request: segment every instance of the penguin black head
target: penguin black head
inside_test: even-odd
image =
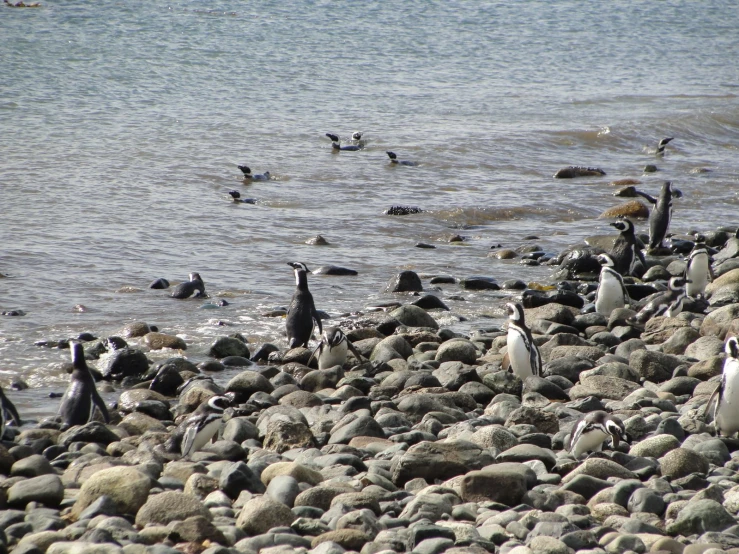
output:
[[[241,170],[245,177],[251,177],[251,171],[250,167],[244,165],[240,165],[237,167]]]
[[[87,368],[87,367],[84,355],[84,349],[81,343],[74,341],[69,343],[71,354],[72,364],[75,369],[83,369]]]
[[[339,143],[340,141],[338,136],[334,134],[328,133],[326,133],[325,136],[327,136],[331,141],[335,143]]]
[[[209,410],[220,413],[232,405],[232,399],[226,396],[212,396],[207,402]]]
[[[361,139],[363,134],[361,131],[355,131],[352,135],[352,139],[357,141]]]
[[[345,339],[344,333],[337,327],[328,327],[324,332],[324,336],[327,342],[331,347],[335,347],[342,343]]]
[[[634,225],[628,218],[624,218],[614,222],[610,223],[610,225],[617,229],[622,233],[634,233]]]
[[[699,233],[695,233],[694,236],[694,240],[697,246],[698,245],[705,246],[706,238],[703,234]]]
[[[396,162],[397,160],[397,156],[394,152],[388,151],[386,153],[393,162]]]
[[[310,271],[304,263],[300,262],[289,262],[286,264],[293,268],[296,272],[300,272],[301,271],[307,273],[311,272]]]
[[[189,274],[189,280],[192,281],[196,281],[202,283],[203,281],[200,275],[196,272],[193,272]]]
[[[739,358],[739,339],[736,337],[730,337],[727,341],[725,347],[725,351],[729,357],[735,358]]]
[[[676,276],[671,278],[668,283],[668,287],[670,290],[677,291],[684,289],[685,285],[693,281],[691,281],[683,277]]]
[[[228,193],[234,200],[236,200],[240,199],[241,195],[240,192],[233,190]]]
[[[671,141],[675,138],[674,137],[670,137],[668,138],[664,138],[660,140],[659,145],[660,147],[664,147],[666,145]]]
[[[597,256],[598,261],[599,261],[602,266],[607,267],[613,268],[615,265],[613,258],[608,254],[603,253]]]
[[[617,448],[619,444],[619,440],[627,441],[627,436],[624,424],[619,417],[609,415],[606,419],[604,426],[608,433],[612,436],[613,448]]]
[[[518,323],[524,323],[524,313],[523,306],[518,303],[509,302],[505,305],[509,320]]]

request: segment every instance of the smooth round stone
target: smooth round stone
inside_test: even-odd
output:
[[[271,480],[266,490],[267,496],[291,508],[293,507],[296,498],[301,491],[298,481],[294,478],[288,475],[280,475]]]

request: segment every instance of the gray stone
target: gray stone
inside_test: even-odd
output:
[[[246,370],[234,376],[228,383],[226,387],[227,392],[235,393],[237,401],[246,401],[250,396],[256,392],[262,392],[271,393],[274,389],[273,385],[262,375],[254,371]]]
[[[527,484],[526,479],[522,473],[509,470],[499,470],[494,466],[490,466],[484,471],[473,471],[466,474],[461,481],[461,498],[467,502],[493,501],[512,506],[519,504],[527,490]]]
[[[642,379],[654,382],[662,382],[670,379],[675,368],[684,363],[683,361],[676,357],[671,355],[649,350],[639,350],[632,353],[629,359],[629,366],[633,368]]]
[[[266,490],[266,495],[275,500],[291,508],[293,507],[295,500],[301,491],[298,482],[294,477],[286,475],[280,475],[271,480]]]
[[[476,445],[466,441],[428,442],[424,441],[412,446],[403,454],[393,459],[391,470],[393,483],[401,486],[411,479],[420,477],[431,483],[436,479],[444,480],[455,476],[464,474],[472,470],[479,469],[494,462],[491,455]]]
[[[11,466],[10,476],[37,477],[42,475],[52,474],[56,472],[44,455],[34,454],[33,455],[20,459]]]
[[[7,491],[7,499],[8,505],[12,507],[23,508],[30,502],[37,502],[49,507],[58,507],[61,503],[64,497],[64,489],[60,476],[54,475],[45,475],[21,480],[12,485]]]
[[[152,484],[151,478],[133,467],[122,466],[104,469],[93,474],[83,483],[71,513],[77,517],[102,495],[108,497],[115,506],[116,514],[135,515],[147,500]]]
[[[470,341],[459,339],[454,339],[444,342],[437,350],[435,360],[442,362],[456,361],[468,364],[474,364],[478,355],[476,348]]]
[[[704,361],[721,354],[724,350],[724,341],[717,337],[708,335],[701,337],[687,347],[684,354],[689,357],[694,358],[700,361]]]
[[[506,422],[506,428],[513,425],[524,424],[533,425],[538,430],[543,433],[553,434],[559,432],[559,421],[557,417],[554,413],[531,407],[522,406],[511,413]]]
[[[655,436],[646,438],[640,442],[632,445],[629,451],[630,455],[634,456],[658,458],[675,449],[680,447],[680,441],[672,435],[666,434],[661,434]]]
[[[677,448],[667,453],[659,460],[662,475],[674,479],[687,476],[692,473],[697,473],[706,474],[709,468],[709,464],[705,457],[699,453],[685,448]]]
[[[568,391],[571,399],[584,398],[588,396],[594,396],[599,399],[622,400],[631,393],[641,388],[638,384],[622,379],[614,377],[594,375],[583,379]]]
[[[226,465],[221,471],[219,481],[219,488],[232,499],[238,498],[242,491],[246,491],[256,494],[260,494],[265,492],[265,485],[249,466],[242,462],[237,462]]]
[[[524,462],[534,460],[541,460],[550,471],[556,465],[557,459],[552,451],[532,444],[521,444],[508,449],[497,456],[496,460],[500,462]]]
[[[439,326],[435,319],[423,309],[413,305],[404,305],[391,312],[390,316],[408,327],[425,327],[438,330]]]
[[[626,506],[630,513],[641,512],[646,512],[655,514],[660,516],[664,513],[666,506],[665,502],[661,496],[653,490],[645,488],[638,488],[633,492]]]
[[[735,520],[725,509],[722,505],[713,500],[705,499],[693,503],[689,503],[679,512],[675,521],[667,526],[667,532],[671,535],[682,535],[686,536],[694,534],[701,534],[710,531],[722,531],[731,526],[736,524]]]
[[[241,340],[233,337],[219,337],[210,348],[209,355],[215,358],[219,359],[231,356],[237,356],[246,358],[250,357],[248,346]]]
[[[243,506],[235,525],[249,535],[253,536],[265,533],[275,527],[288,526],[294,521],[295,517],[292,511],[284,504],[274,500],[267,496],[262,496],[251,499]]]
[[[332,432],[328,444],[348,444],[351,439],[360,436],[367,436],[385,438],[385,434],[383,429],[372,417],[366,416],[361,416]]]
[[[385,292],[419,292],[423,290],[421,281],[417,273],[407,270],[399,273],[390,280],[385,288]]]
[[[181,520],[200,515],[211,520],[211,514],[195,496],[190,495],[175,491],[167,491],[149,497],[147,501],[139,510],[136,515],[136,524],[141,527],[151,524],[158,524],[165,525],[176,520]]]

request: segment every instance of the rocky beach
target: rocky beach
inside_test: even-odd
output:
[[[715,554],[739,551],[739,439],[719,437],[704,409],[722,374],[725,340],[739,332],[739,239],[732,228],[705,233],[716,278],[706,289],[707,300],[689,300],[678,317],[652,317],[642,329],[628,323],[649,293],[664,290],[667,277],[684,274],[689,237],[672,237],[664,255],[647,258],[648,269],[641,280],[626,279],[633,303],[606,316],[592,311],[594,275],[573,275],[568,255],[530,257],[540,263],[554,265],[554,286],[527,287],[525,281],[461,280],[404,271],[388,281],[387,291],[398,300],[381,310],[349,314],[323,323],[341,326],[363,359],[350,356],[344,365],[318,370],[310,349],[249,344],[239,333],[215,339],[207,360],[196,365],[187,359],[186,342],[142,322],[125,325],[117,336],[96,338],[92,333],[80,337],[100,390],[119,398],[109,404],[111,423],[98,420],[64,429],[52,418],[18,427],[8,426],[0,451],[0,537],[3,550],[17,554],[137,554],[363,553],[628,553]],[[500,289],[501,296],[521,301],[544,363],[542,375],[520,379],[507,370],[505,325],[492,325],[466,336],[439,325],[437,319],[448,310],[444,300],[481,287]],[[164,447],[174,428],[207,399],[225,393],[231,401],[215,440],[186,459]],[[622,419],[628,440],[576,460],[564,447],[577,418],[600,409]],[[169,359],[152,364],[146,354],[171,351]],[[216,378],[227,368],[239,370],[226,383]],[[69,348],[64,339],[37,346]]]

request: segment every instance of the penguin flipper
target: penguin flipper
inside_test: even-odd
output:
[[[708,401],[705,406],[703,413],[702,412],[701,417],[704,420],[704,422],[710,408],[711,404],[716,396],[718,395],[720,396],[723,392],[723,379],[722,379],[710,396]]]
[[[96,389],[93,389],[92,397],[92,401],[95,406],[99,409],[103,416],[106,423],[110,423],[110,416],[106,406],[103,400],[100,396]]]
[[[319,334],[323,334],[321,319],[315,308],[316,307],[313,307],[312,312],[312,317],[315,323],[315,324],[318,328]]]
[[[361,364],[365,359],[355,346],[352,343],[352,342],[347,339],[346,340],[347,346],[348,348]]]
[[[657,199],[650,195],[641,191],[634,189],[633,192],[638,195],[644,198],[649,202],[652,204],[656,204],[657,203]]]
[[[0,408],[15,422],[16,426],[22,426],[22,421],[16,408],[12,402],[2,393],[0,396]]]
[[[188,455],[192,447],[193,447],[194,441],[198,431],[197,426],[189,425],[185,431],[182,438],[181,447],[181,453],[183,457]]]
[[[320,357],[322,349],[324,345],[325,344],[321,341],[312,352],[306,365],[310,367],[310,365],[313,359],[316,358],[316,354],[318,351],[318,357]]]

